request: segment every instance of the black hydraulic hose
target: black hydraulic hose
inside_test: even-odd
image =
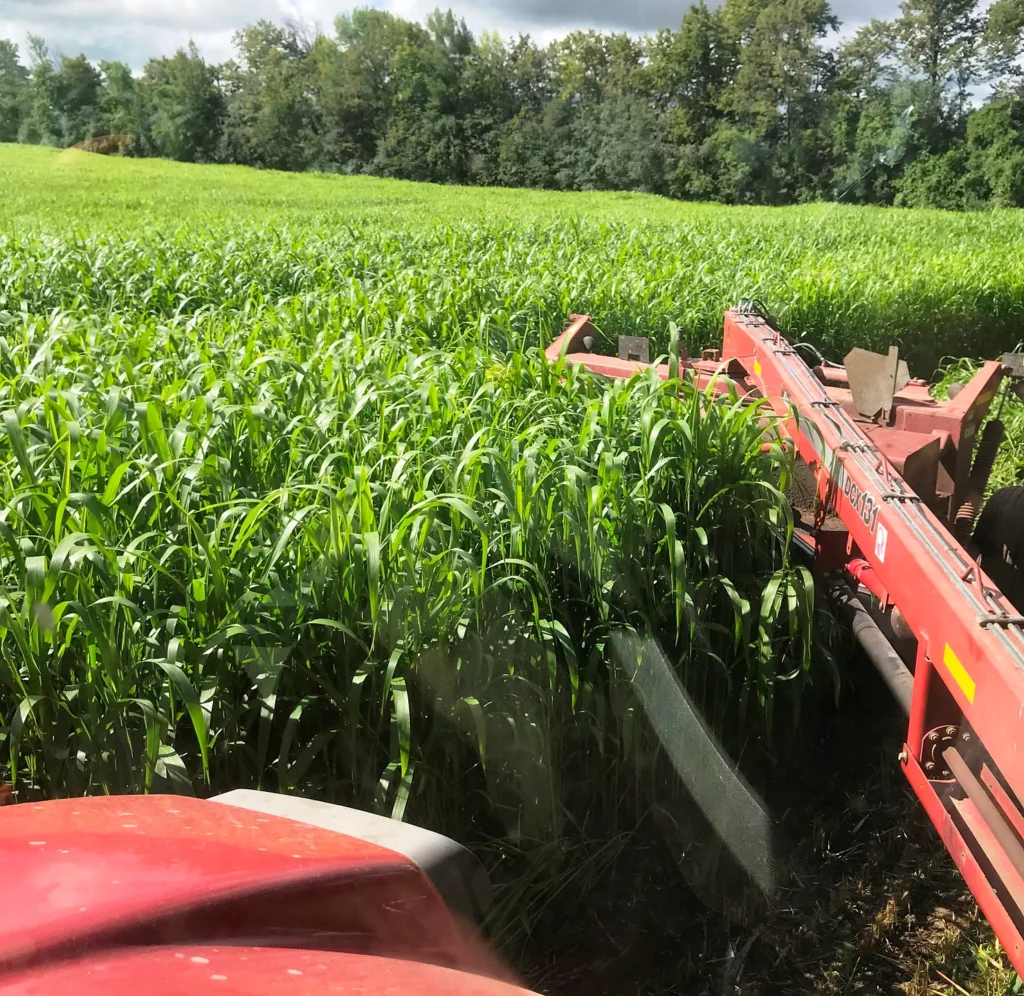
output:
[[[862,648],[905,713],[910,714],[913,684],[913,675],[852,589],[843,581],[838,581],[829,588],[829,601],[838,617],[850,627],[854,637]]]

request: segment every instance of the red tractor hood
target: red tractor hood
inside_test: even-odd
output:
[[[53,996],[64,993],[85,996],[177,996],[183,993],[227,993],[254,996],[327,996],[331,994],[419,996],[528,996],[523,990],[494,979],[433,965],[380,957],[282,948],[216,947],[201,946],[124,949],[5,978],[0,984],[2,996]]]
[[[0,907],[0,991],[88,992],[89,980],[110,979],[112,984],[161,991],[185,992],[198,971],[225,976],[234,991],[259,992],[288,991],[289,979],[303,980],[301,992],[332,992],[347,971],[363,973],[355,987],[370,993],[392,987],[363,984],[374,972],[410,973],[402,988],[413,992],[437,977],[422,962],[470,972],[500,974],[469,928],[451,913],[423,870],[407,856],[368,840],[235,805],[168,796],[92,798],[0,808],[0,866],[4,868],[5,900]],[[202,945],[233,970],[220,972],[208,967],[214,958],[195,946]],[[301,976],[275,969],[290,959]],[[491,987],[491,979],[475,978],[472,985]],[[388,967],[385,958],[401,959]]]

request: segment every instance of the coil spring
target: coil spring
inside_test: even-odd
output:
[[[1005,436],[1005,425],[1000,419],[993,419],[985,426],[968,479],[965,499],[956,511],[954,523],[954,533],[961,542],[965,542],[969,538],[984,499],[984,493],[1000,446]]]

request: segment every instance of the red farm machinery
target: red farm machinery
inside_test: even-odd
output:
[[[1024,585],[1016,567],[1024,561],[1024,488],[1003,488],[983,504],[987,483],[1004,431],[998,417],[985,421],[1001,392],[1020,389],[1024,368],[1017,353],[984,364],[968,383],[955,386],[948,401],[933,399],[925,381],[912,379],[894,348],[886,356],[855,348],[841,365],[827,362],[809,344],[789,342],[760,303],[747,301],[725,313],[722,349],[705,350],[700,358],[680,357],[680,366],[702,387],[763,402],[779,419],[798,456],[790,499],[797,521],[796,539],[812,559],[816,583],[857,640],[907,715],[907,731],[898,762],[1017,970],[1024,973],[1024,635]],[[547,349],[548,360],[578,364],[607,377],[626,378],[650,365],[648,339],[622,336],[616,357],[594,351],[601,338],[588,316],[573,316],[570,326]],[[663,378],[670,376],[667,362],[657,369]]]

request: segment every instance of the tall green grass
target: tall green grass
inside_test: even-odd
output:
[[[788,511],[781,493],[789,459],[779,446],[764,447],[764,412],[733,399],[718,404],[690,384],[642,377],[612,385],[546,362],[539,350],[495,352],[470,337],[449,336],[444,350],[413,314],[400,331],[367,326],[366,315],[339,314],[337,300],[305,297],[281,304],[197,310],[187,317],[100,314],[84,301],[77,314],[9,312],[0,325],[0,709],[5,747],[3,772],[25,795],[169,789],[202,793],[242,785],[315,793],[468,834],[551,836],[574,804],[631,753],[634,707],[607,650],[608,635],[623,628],[651,635],[670,648],[681,677],[728,743],[766,746],[791,728],[801,686],[812,679],[809,578],[788,559]],[[134,276],[124,267],[105,278],[115,293]]]
[[[621,626],[657,636],[727,744],[766,751],[793,726],[800,688],[817,673],[809,642],[811,585],[789,561],[784,454],[763,448],[763,413],[731,401],[719,406],[682,383],[604,384],[576,371],[550,368],[539,351],[573,310],[593,312],[605,334],[648,333],[663,351],[672,320],[692,349],[719,335],[722,308],[742,296],[765,298],[790,326],[833,352],[897,341],[925,366],[960,344],[1016,339],[1024,288],[1017,215],[960,216],[820,207],[775,211],[674,204],[651,197],[464,190],[352,178],[264,174],[1,147],[0,258],[1,579],[4,589],[0,707],[8,774],[26,794],[262,785],[354,800],[399,815],[411,805],[436,824],[553,829],[569,795],[609,777],[601,758],[626,759],[636,746],[635,715],[606,649],[608,634]]]
[[[736,758],[773,758],[793,736],[807,692],[834,693],[827,653],[812,644],[813,588],[789,554],[788,459],[764,410],[644,376],[612,385],[544,359],[541,349],[573,311],[593,313],[604,334],[645,333],[664,352],[672,321],[692,349],[720,335],[722,309],[742,297],[764,298],[788,326],[834,353],[896,342],[922,373],[949,352],[995,353],[1016,343],[1024,301],[1024,265],[1016,214],[968,216],[813,207],[776,211],[678,205],[648,197],[468,191],[354,178],[273,175],[0,147],[0,747],[0,774],[25,797],[119,791],[209,792],[250,785],[355,803],[514,852],[539,880],[571,831],[604,838],[636,823],[638,772],[653,773],[652,740],[610,639],[624,629],[657,639],[711,729]]]
[[[1021,484],[1024,479],[1024,402],[1010,388],[1010,383],[1005,382],[990,407],[986,421],[998,415],[1005,426],[1005,434],[989,479],[987,490],[989,494],[996,489]],[[935,396],[942,398],[948,397],[948,389],[952,383],[965,384],[978,372],[985,358],[972,359],[968,356],[948,360],[939,367],[933,389]],[[1019,342],[1015,351],[1021,351]]]
[[[418,320],[440,345],[447,334],[482,322],[500,337],[533,346],[559,328],[569,310],[592,313],[610,334],[650,334],[665,351],[668,321],[677,322],[690,349],[714,343],[721,333],[721,312],[741,298],[763,299],[795,336],[806,336],[837,358],[854,345],[878,349],[897,344],[916,375],[928,376],[945,355],[997,355],[1017,343],[1024,320],[1024,227],[1015,211],[962,214],[820,205],[775,209],[685,204],[643,195],[583,194],[452,188],[367,178],[256,172],[239,167],[200,167],[149,160],[123,160],[20,146],[0,146],[0,308],[41,313],[55,307],[105,314],[188,314],[205,305],[238,309],[297,295],[337,296],[339,314],[364,316],[370,332],[383,316]]]

